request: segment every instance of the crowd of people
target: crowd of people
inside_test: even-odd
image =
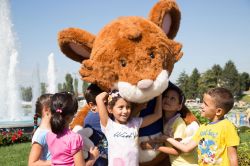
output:
[[[84,93],[86,101],[90,108],[82,126],[93,130],[93,134],[90,138],[95,145],[89,149],[88,157],[84,156],[83,150],[85,143],[81,135],[72,131],[69,127],[70,123],[78,109],[78,103],[73,94],[66,92],[51,94],[43,94],[37,99],[34,120],[35,124],[28,164],[29,166],[36,165],[66,165],[113,166],[134,166],[139,165],[139,148],[144,150],[151,149],[168,154],[170,159],[170,165],[229,165],[238,166],[237,147],[239,144],[239,138],[235,126],[228,120],[223,117],[232,109],[234,102],[233,96],[230,91],[224,88],[213,88],[204,93],[203,100],[201,107],[201,116],[206,118],[211,122],[200,125],[198,120],[194,117],[191,121],[186,121],[187,108],[185,106],[185,97],[180,88],[172,84],[159,96],[156,99],[156,103],[153,109],[153,113],[143,117],[135,116],[136,112],[139,112],[147,107],[147,103],[137,104],[126,101],[116,89],[110,92],[103,92],[97,85],[91,84]],[[155,138],[147,141],[139,141],[139,130],[155,122],[160,119],[162,122],[162,134]],[[41,119],[38,126],[37,118]]]

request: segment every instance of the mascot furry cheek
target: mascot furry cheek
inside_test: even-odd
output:
[[[107,91],[114,89],[119,90],[121,96],[127,100],[136,103],[142,103],[147,102],[159,95],[168,87],[169,77],[173,69],[174,65],[182,56],[181,49],[182,45],[173,40],[178,31],[180,22],[180,11],[175,1],[167,0],[161,0],[154,5],[149,14],[148,19],[135,16],[120,17],[106,25],[96,36],[84,30],[77,28],[68,28],[59,32],[58,37],[58,42],[62,52],[69,58],[82,64],[79,72],[83,80],[89,83],[97,84],[102,90]],[[152,151],[148,154],[144,152],[141,162],[147,165],[159,165],[159,162],[151,162],[158,154]],[[156,130],[156,135],[161,132]]]

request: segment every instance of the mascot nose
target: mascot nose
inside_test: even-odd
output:
[[[145,80],[142,80],[137,83],[137,87],[140,89],[146,89],[150,87],[151,87],[152,83],[153,85],[153,80],[147,79],[143,79]]]

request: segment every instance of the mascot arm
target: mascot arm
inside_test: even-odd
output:
[[[88,113],[90,109],[90,108],[87,103],[80,111],[79,110],[70,124],[70,129],[73,129],[76,125],[83,126],[83,124],[84,120]]]
[[[141,128],[145,127],[151,124],[162,117],[162,95],[161,95],[157,97],[156,105],[154,111],[154,113],[147,116],[143,118],[143,121],[141,125]]]

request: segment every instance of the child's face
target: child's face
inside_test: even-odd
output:
[[[126,124],[130,116],[131,110],[131,104],[122,98],[119,98],[116,102],[113,108],[114,109],[109,109],[109,112],[113,114],[115,121],[116,122],[122,124]]]
[[[162,108],[166,113],[169,112],[176,112],[180,110],[182,106],[180,103],[179,99],[179,95],[176,91],[172,90],[169,90],[165,95],[164,97],[163,95],[162,104]]]
[[[90,108],[93,112],[98,112],[97,105],[92,102],[89,102],[88,104]]]
[[[215,119],[217,109],[216,104],[213,98],[209,95],[205,93],[203,96],[203,102],[201,106],[201,116],[207,118],[211,121],[213,121],[214,117]]]

